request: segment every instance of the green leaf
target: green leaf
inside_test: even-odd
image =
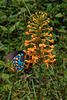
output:
[[[3,75],[2,73],[2,78],[4,79],[8,79],[9,77],[9,75],[4,73]]]
[[[66,33],[66,30],[62,29],[58,30],[58,32]]]
[[[55,19],[54,18],[54,23],[59,23],[59,21]]]
[[[15,24],[17,28],[19,26],[20,22],[17,22]]]
[[[30,100],[29,96],[27,94],[27,99]]]
[[[0,27],[4,32],[7,31],[7,28],[3,26],[0,25]]]
[[[4,44],[0,43],[0,52],[2,50],[6,50],[7,48]]]
[[[2,67],[4,66],[0,66],[0,69],[4,68]]]
[[[6,66],[4,62],[0,60],[0,64],[4,66]]]
[[[26,8],[20,8],[21,12],[25,12],[26,10]]]
[[[60,17],[64,16],[60,13],[59,13],[54,16],[56,17]]]
[[[50,11],[51,7],[52,8],[51,4],[48,4],[47,7],[47,11]]]
[[[17,15],[11,15],[9,21],[11,22],[15,22],[16,21],[16,17],[19,15],[15,14]]]
[[[12,33],[15,29],[16,28],[14,24],[11,28],[10,26],[9,33]]]
[[[64,18],[63,21],[67,21],[67,18]]]
[[[14,24],[11,28],[10,26],[9,33],[12,33],[17,27],[18,29],[18,27],[20,23],[21,22],[16,22],[15,25]]]
[[[6,0],[2,0],[3,3],[6,3],[8,1]]]
[[[36,97],[35,88],[33,79],[32,80],[32,84],[34,93],[35,99]]]
[[[0,65],[5,66],[3,67],[8,67],[9,69],[10,65],[9,64],[5,64],[4,62],[0,60]]]
[[[0,16],[0,20],[1,20],[5,19],[6,21],[7,16],[2,14],[2,16]],[[1,13],[1,12],[0,11],[0,13]]]
[[[11,91],[12,86],[8,84],[7,84],[3,86],[3,90],[10,90]]]
[[[33,0],[25,0],[25,2],[29,2]]]

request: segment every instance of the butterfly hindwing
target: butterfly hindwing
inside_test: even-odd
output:
[[[24,68],[25,64],[24,65],[25,62],[24,57],[24,53],[19,53],[21,54],[17,54],[13,59],[14,64],[17,70],[22,70]],[[21,61],[21,56],[23,59]]]
[[[25,73],[29,73],[30,72],[32,67],[32,63],[30,63],[28,69],[25,65],[24,70]]]

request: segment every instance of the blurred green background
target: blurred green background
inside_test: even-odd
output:
[[[67,0],[0,0],[0,100],[38,100],[38,96],[39,80],[39,67],[35,65],[32,69],[34,70],[29,73],[31,75],[29,78],[25,79],[24,77],[24,73],[23,71],[19,73],[14,73],[11,69],[7,68],[10,67],[12,63],[11,61],[7,61],[6,56],[9,53],[16,50],[22,50],[27,48],[25,47],[24,46],[24,42],[27,37],[26,35],[25,37],[25,33],[28,29],[27,28],[27,23],[30,19],[30,15],[36,12],[38,12],[40,11],[44,13],[47,13],[51,23],[49,24],[52,28],[53,26],[53,37],[52,37],[54,40],[54,50],[53,52],[56,56],[56,61],[54,64],[54,69],[52,66],[47,70],[44,63],[42,66],[42,71],[43,69],[41,76],[41,100],[67,100],[67,66],[67,26]]]

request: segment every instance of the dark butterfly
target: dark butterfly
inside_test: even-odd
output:
[[[31,69],[32,65],[32,63],[30,63],[28,69],[25,65],[25,64],[28,64],[24,61],[29,59],[29,55],[28,55],[23,51],[16,51],[9,53],[7,56],[7,57],[9,60],[13,60],[14,64],[16,68],[16,70],[23,70],[23,68],[25,73],[29,73]]]

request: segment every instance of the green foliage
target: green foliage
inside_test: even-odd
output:
[[[26,29],[27,23],[30,19],[31,20],[29,16],[37,11],[37,12],[39,11],[48,13],[48,17],[50,18],[51,22],[50,26],[52,26],[54,31],[53,32],[53,37],[55,41],[54,44],[55,47],[53,52],[56,56],[57,61],[55,62],[54,66],[50,65],[52,67],[47,70],[44,63],[42,66],[41,81],[41,93],[40,93],[42,100],[67,100],[67,61],[67,28],[66,30],[67,23],[67,19],[66,15],[67,9],[67,0],[0,0],[0,99],[3,100],[37,100],[38,98],[39,79],[39,68],[37,65],[33,66],[33,67],[30,73],[29,73],[30,75],[31,76],[26,79],[25,80],[24,72],[25,71],[23,71],[19,73],[15,73],[10,69],[8,68],[11,66],[12,62],[8,62],[6,58],[6,55],[10,52],[14,51],[15,50],[21,50],[26,49],[24,46],[24,42],[26,37],[27,38],[25,35],[25,31],[27,31],[27,27]]]

